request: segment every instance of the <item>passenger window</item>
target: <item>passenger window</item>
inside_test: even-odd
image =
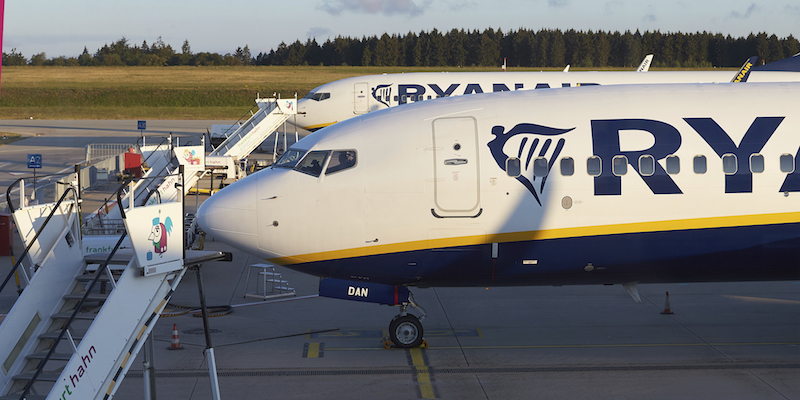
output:
[[[612,159],[613,165],[612,172],[613,170],[614,175],[621,176],[626,174],[627,172],[628,161],[626,156],[616,156]]]
[[[273,167],[294,168],[298,162],[302,157],[305,153],[305,151],[288,149],[275,163]]]
[[[316,101],[322,101],[327,99],[330,98],[330,93],[322,92],[317,92],[312,95],[311,98],[312,99]]]
[[[537,157],[534,161],[534,177],[543,177],[548,175],[548,162],[546,158],[542,157]]]
[[[794,172],[794,157],[790,154],[782,154],[780,157],[780,171],[786,173],[790,173]]]
[[[519,158],[508,158],[506,161],[506,167],[507,175],[511,177],[516,177],[520,176],[521,172],[521,164]]]
[[[326,171],[326,175],[354,167],[356,164],[356,152],[353,150],[346,150],[344,151],[335,151],[333,152]]]
[[[587,173],[591,176],[599,176],[602,171],[601,164],[601,160],[598,156],[593,156],[587,159]]]
[[[653,156],[649,155],[642,155],[639,159],[639,169],[642,176],[652,176],[655,172],[655,160]]]
[[[561,159],[560,163],[561,175],[566,176],[572,176],[574,173],[574,160],[570,157],[565,157]]]
[[[750,169],[752,173],[760,173],[764,172],[765,164],[763,155],[757,154],[752,154],[750,158]]]
[[[737,157],[733,154],[726,154],[722,156],[723,172],[727,175],[732,175],[736,173],[738,168],[737,163]]]
[[[706,173],[707,169],[707,162],[706,157],[702,155],[699,155],[694,157],[693,162],[693,168],[694,172],[698,174],[702,174]]]
[[[678,174],[680,171],[680,160],[678,156],[672,155],[667,157],[666,158],[666,169],[668,174]]]
[[[321,175],[323,166],[330,152],[328,151],[312,151],[307,154],[297,166],[295,170],[317,177]]]

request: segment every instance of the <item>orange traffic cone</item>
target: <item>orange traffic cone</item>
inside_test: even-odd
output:
[[[184,348],[180,345],[180,344],[178,332],[176,324],[173,324],[173,330],[171,344],[169,348],[167,349],[172,350],[180,350]]]
[[[661,314],[673,314],[670,307],[669,294],[670,293],[666,292],[666,296],[664,309],[662,310]]]

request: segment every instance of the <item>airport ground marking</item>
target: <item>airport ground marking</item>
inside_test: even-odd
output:
[[[318,342],[311,342],[309,343],[305,343],[304,348],[303,354],[303,358],[320,358],[324,357],[324,343]]]
[[[725,342],[721,343],[707,342],[701,343],[679,343],[627,344],[606,344],[542,345],[492,345],[470,346],[430,346],[425,350],[458,350],[462,349],[479,350],[495,350],[544,349],[573,348],[633,348],[656,347],[694,347],[707,346],[711,347],[716,346],[800,346],[800,342]],[[386,351],[383,347],[336,347],[325,349],[329,351],[376,351],[381,350]]]
[[[413,348],[407,349],[408,360],[414,371],[413,375],[419,392],[419,397],[425,399],[433,399],[438,398],[436,395],[433,383],[433,378],[429,368],[427,357],[424,349],[418,348]]]

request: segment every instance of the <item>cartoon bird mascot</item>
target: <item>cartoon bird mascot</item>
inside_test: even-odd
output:
[[[173,226],[170,216],[165,219],[164,223],[160,223],[160,217],[153,218],[153,226],[148,240],[152,240],[155,252],[159,254],[160,257],[163,257],[163,253],[167,252],[167,237],[171,234],[172,226]]]

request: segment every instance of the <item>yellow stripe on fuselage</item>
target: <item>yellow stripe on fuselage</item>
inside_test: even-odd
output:
[[[304,129],[312,132],[326,127],[334,124],[338,122],[339,121],[333,121],[335,122],[324,123],[322,124],[312,125],[301,127]]]
[[[505,243],[538,240],[558,239],[622,234],[679,231],[718,228],[772,225],[800,222],[800,212],[700,218],[620,224],[579,227],[481,235],[414,241],[314,253],[270,259],[268,261],[281,265],[297,264],[347,258],[451,247],[467,246],[494,243]]]

